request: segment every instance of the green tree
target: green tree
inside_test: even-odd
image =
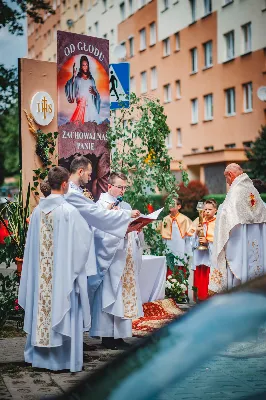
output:
[[[43,11],[53,14],[55,13],[52,7],[50,0],[11,0],[7,1],[3,0],[0,0],[0,7],[1,11],[0,16],[0,29],[6,27],[7,27],[10,33],[17,35],[23,35],[23,21],[27,15],[36,23],[44,23],[43,15]]]
[[[19,134],[18,107],[16,103],[5,112],[0,118],[0,180],[0,184],[2,184],[5,176],[12,176],[19,173]]]
[[[259,135],[254,142],[251,149],[246,150],[246,155],[249,161],[248,163],[249,175],[252,179],[259,179],[266,182],[266,126],[262,126],[260,132],[259,130]]]
[[[166,139],[170,132],[164,112],[163,106],[161,106],[159,100],[154,100],[147,98],[139,98],[132,94],[130,100],[131,105],[129,109],[122,108],[119,112],[119,116],[115,118],[113,126],[108,133],[108,140],[112,152],[111,163],[111,170],[124,172],[128,177],[130,186],[125,195],[125,200],[129,202],[133,208],[137,208],[146,213],[148,204],[153,204],[153,194],[157,191],[168,195],[166,205],[166,209],[171,203],[173,198],[177,197],[178,186],[175,177],[171,172],[170,165],[171,161],[166,144]],[[156,230],[155,226],[149,224],[144,230],[145,240],[149,248],[148,252],[153,255],[166,255],[168,265],[175,273],[178,280],[186,285],[189,272],[187,260],[181,260],[170,252],[163,241],[161,236]],[[180,260],[185,266],[185,273],[175,268],[176,265],[180,265]],[[183,181],[188,185],[188,177],[185,171],[182,170]]]

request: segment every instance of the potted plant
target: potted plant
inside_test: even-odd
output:
[[[24,204],[21,183],[20,184],[20,188],[18,196],[12,201],[5,204],[0,213],[0,221],[5,227],[9,235],[4,239],[5,243],[1,246],[0,251],[0,262],[4,262],[8,268],[12,262],[16,262],[18,275],[20,276],[21,272],[24,252],[28,227],[29,208],[30,190],[30,184],[28,187],[25,205]]]

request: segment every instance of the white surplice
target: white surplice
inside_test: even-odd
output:
[[[170,239],[163,239],[164,243],[166,244],[168,249],[176,256],[177,256],[181,259],[185,260],[192,255],[192,250],[191,246],[190,239],[188,236],[182,237],[176,221],[172,221],[172,238]],[[177,266],[183,266],[183,262],[179,261]]]
[[[60,195],[51,195],[41,201],[32,214],[28,232],[19,291],[19,304],[25,310],[24,329],[27,334],[27,340],[25,350],[25,361],[36,367],[54,370],[69,369],[73,372],[82,370],[83,360],[83,331],[89,330],[91,321],[90,314],[90,307],[87,292],[87,283],[85,265],[88,259],[89,247],[86,238],[90,233],[87,224],[76,209],[65,201],[64,197]]]
[[[141,258],[142,254],[141,237],[136,232],[132,232],[122,239],[118,240],[112,236],[101,231],[95,229],[96,257],[100,280],[97,287],[94,287],[96,291],[92,307],[92,326],[90,332],[91,336],[122,338],[132,337],[132,319],[143,315],[142,305],[138,280],[138,277],[141,266]],[[103,209],[107,208],[109,204],[112,204],[117,200],[108,193],[101,194],[97,205]],[[109,253],[108,248],[115,249],[112,260],[104,258],[105,252]],[[130,205],[125,202],[121,202],[118,207],[122,210],[131,210]]]

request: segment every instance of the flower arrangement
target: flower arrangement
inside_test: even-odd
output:
[[[182,303],[186,302],[187,298],[186,292],[188,287],[188,283],[185,279],[181,282],[178,280],[179,276],[174,273],[173,274],[168,276],[166,282],[166,297],[174,299],[177,303]]]

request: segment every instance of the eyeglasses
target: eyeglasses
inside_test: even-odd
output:
[[[120,190],[125,190],[129,189],[129,186],[122,186],[118,185],[118,186],[111,184],[111,186],[118,188]]]

